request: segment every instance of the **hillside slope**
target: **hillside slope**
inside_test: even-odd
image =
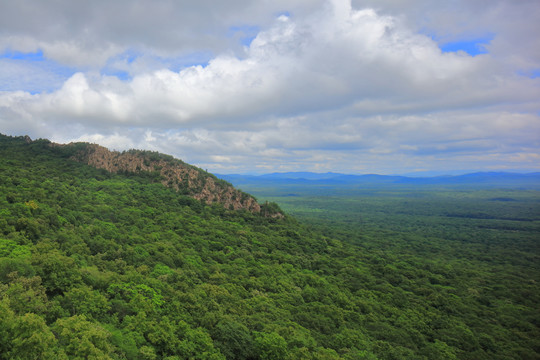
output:
[[[186,192],[163,186],[161,172],[107,171],[70,159],[88,146],[54,147],[49,141],[0,136],[0,359],[241,359],[245,360],[290,359],[336,360],[379,359],[539,359],[540,339],[538,306],[540,295],[536,243],[532,237],[525,248],[503,239],[493,245],[500,253],[472,241],[468,246],[470,257],[454,257],[469,239],[444,227],[444,237],[378,228],[367,231],[356,225],[351,233],[344,223],[336,223],[337,229],[306,227],[290,217],[269,217],[195,199]],[[467,236],[475,238],[497,230],[476,228]],[[509,240],[517,232],[504,230]]]
[[[172,157],[154,152],[133,150],[126,152],[111,151],[101,146],[93,144],[69,144],[62,147],[77,147],[78,149],[70,158],[89,165],[115,173],[137,173],[146,172],[159,174],[161,184],[203,201],[208,204],[219,203],[229,209],[239,210],[244,209],[254,213],[259,213],[261,209],[256,200],[251,196],[236,189],[228,183],[202,170]],[[51,144],[57,147],[61,145]]]

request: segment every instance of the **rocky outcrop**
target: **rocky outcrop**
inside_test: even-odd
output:
[[[111,151],[104,147],[93,144],[89,144],[79,150],[70,158],[113,173],[140,173],[144,172],[156,174],[162,184],[199,200],[204,200],[207,204],[220,203],[226,208],[237,210],[245,209],[253,213],[261,213],[261,207],[252,196],[236,189],[228,183],[200,169],[172,157],[154,152],[132,150],[124,152]]]

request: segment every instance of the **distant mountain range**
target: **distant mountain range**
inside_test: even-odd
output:
[[[248,185],[252,186],[299,185],[304,185],[351,186],[380,186],[433,185],[482,187],[527,188],[540,188],[540,172],[530,173],[490,172],[478,172],[461,175],[450,175],[426,177],[390,175],[379,175],[375,174],[355,175],[329,172],[325,173],[301,172],[288,172],[284,173],[273,173],[261,175],[247,175],[233,174],[217,176],[237,186],[243,186]]]

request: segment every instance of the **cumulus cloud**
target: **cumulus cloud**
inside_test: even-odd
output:
[[[382,14],[394,14],[412,30],[431,35],[440,43],[477,39],[490,35],[495,37],[487,47],[491,56],[495,57],[513,67],[530,68],[538,69],[540,65],[540,45],[533,34],[539,31],[540,8],[536,0],[522,0],[518,1],[504,0],[485,1],[481,0],[461,0],[443,3],[426,0],[406,0],[397,2],[390,0],[353,0],[354,4],[361,7],[365,6],[375,8]]]
[[[9,133],[27,133],[60,141],[93,141],[119,150],[134,147],[163,151],[216,171],[297,170],[376,172],[392,173],[421,168],[495,168],[515,163],[515,169],[535,169],[538,150],[540,81],[523,73],[537,66],[537,44],[522,52],[517,46],[512,56],[503,50],[516,35],[532,29],[535,12],[524,14],[530,7],[528,0],[516,5],[501,0],[490,5],[474,27],[470,24],[472,12],[478,10],[480,1],[462,2],[448,17],[456,22],[436,22],[448,8],[425,1],[410,0],[406,8],[382,0],[368,9],[346,0],[276,2],[260,5],[248,0],[237,0],[225,6],[204,1],[189,6],[170,1],[126,3],[121,6],[99,1],[82,9],[63,2],[51,18],[62,20],[57,27],[42,23],[46,31],[37,31],[40,24],[18,24],[8,18],[29,9],[15,4],[0,17],[8,31],[0,32],[0,47],[22,51],[41,50],[46,57],[78,69],[55,90],[31,95],[26,86],[0,93],[0,127]],[[495,33],[487,54],[472,56],[463,52],[441,52],[441,38],[454,39],[477,34]],[[232,42],[230,27],[247,23],[247,17],[260,30],[248,45]],[[520,31],[512,30],[508,19],[498,23],[505,15],[527,15]],[[187,65],[186,57],[201,59],[204,51],[212,55],[201,64]],[[126,78],[107,73],[124,70]],[[424,18],[412,12],[425,9]],[[464,26],[457,19],[463,13]]]
[[[241,25],[267,25],[279,12],[290,11],[299,15],[311,11],[323,2],[319,0],[297,0],[291,1],[279,0],[262,2],[250,0],[232,0],[225,2],[202,0],[196,2],[183,0],[145,0],[137,1],[121,0],[112,2],[107,0],[96,0],[89,2],[76,2],[65,0],[50,2],[31,0],[7,1],[1,0],[0,22],[3,28],[0,34],[0,47],[27,52],[42,49],[50,58],[77,66],[103,66],[108,57],[121,53],[127,49],[135,49],[142,52],[148,51],[160,56],[178,56],[201,50],[208,50],[218,53],[228,51],[232,44],[226,40],[230,27]]]

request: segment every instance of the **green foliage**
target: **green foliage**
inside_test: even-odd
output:
[[[1,354],[6,354],[11,351],[13,335],[12,334],[15,318],[14,312],[10,308],[9,299],[2,297],[0,300],[0,358],[5,359],[6,357]]]
[[[68,311],[70,315],[85,315],[87,318],[100,319],[104,318],[111,309],[111,305],[108,298],[96,290],[91,289],[90,287],[83,285],[82,286],[73,288],[63,294],[63,298],[59,300],[62,305],[62,308]]]
[[[13,325],[11,335],[11,350],[7,352],[7,356],[14,359],[59,359],[59,354],[55,351],[57,340],[51,330],[46,324],[43,318],[31,313],[28,313],[17,318]]]
[[[261,213],[265,216],[270,216],[278,214],[283,212],[277,203],[273,202],[265,202],[261,207]]]
[[[164,304],[163,297],[157,291],[145,284],[135,284],[131,283],[114,283],[109,286],[107,292],[111,298],[118,298],[128,302],[136,303],[137,302],[148,303],[153,308],[159,307]]]
[[[109,173],[69,160],[74,151],[71,147],[52,148],[50,142],[0,136],[0,359],[351,359],[538,359],[540,280],[538,236],[540,228],[540,193],[520,190],[394,189],[359,189],[341,193],[336,188],[323,197],[304,189],[274,189],[258,196],[271,202],[262,205],[267,214],[276,214],[282,207],[297,217],[267,217],[211,206],[163,187],[150,177]],[[177,161],[149,153],[164,161]],[[275,196],[294,193],[300,196]]]
[[[7,258],[0,258],[0,281],[5,282],[9,281],[10,276],[9,275],[13,273],[19,274],[25,276],[31,276],[35,275],[35,270],[27,260],[19,258],[15,259]]]
[[[58,341],[61,348],[70,359],[114,359],[113,355],[116,349],[110,342],[111,334],[98,324],[88,321],[84,315],[78,315],[63,319],[58,319],[53,326],[54,331],[58,334]]]
[[[64,255],[57,249],[39,251],[39,247],[36,247],[38,251],[32,256],[32,266],[37,270],[37,274],[42,278],[45,288],[52,294],[59,294],[64,292],[75,286],[79,285],[81,281],[81,277],[77,269],[76,261],[72,258]]]
[[[285,360],[288,356],[287,344],[284,338],[279,335],[275,333],[255,333],[255,342],[256,350],[258,353],[258,357],[262,360]]]
[[[255,354],[255,345],[253,337],[246,326],[231,319],[222,319],[212,330],[212,337],[216,345],[223,355],[228,359],[234,359],[243,360],[252,358]]]
[[[30,251],[30,247],[27,245],[18,245],[15,241],[7,239],[0,239],[0,257],[19,258],[23,259],[25,258],[29,258],[31,254]]]

